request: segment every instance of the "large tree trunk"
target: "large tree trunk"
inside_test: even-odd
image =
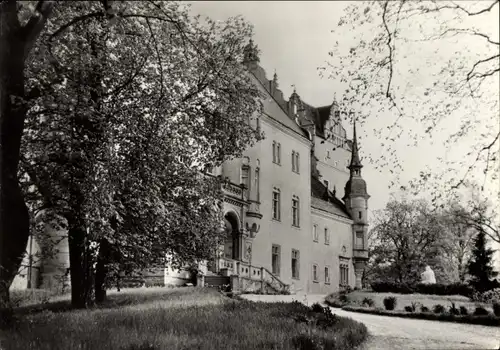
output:
[[[86,241],[86,231],[84,226],[75,222],[70,221],[68,234],[70,257],[71,289],[71,300],[73,308],[87,308],[93,305],[93,291],[92,260],[88,251]]]
[[[54,3],[39,1],[35,9],[36,13],[22,26],[18,20],[17,1],[2,1],[0,5],[0,320],[5,320],[2,314],[2,310],[9,306],[9,288],[19,268],[25,251],[29,235],[29,215],[17,177],[20,154],[20,146],[27,109],[25,89],[25,62],[26,58],[52,11]]]
[[[16,35],[20,26],[17,20],[11,17],[9,11],[13,10],[4,5],[0,14],[0,310],[9,306],[9,288],[19,268],[29,238],[29,215],[18,180],[18,168],[21,139],[27,109],[24,100],[25,95],[24,84],[24,44]],[[0,319],[4,318],[0,314]]]
[[[106,267],[109,261],[109,257],[110,251],[109,243],[105,238],[101,239],[98,257],[97,259],[95,281],[95,293],[96,303],[103,303],[106,299],[106,293],[105,282],[108,272]]]

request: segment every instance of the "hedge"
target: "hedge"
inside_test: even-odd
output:
[[[467,297],[471,297],[475,290],[469,285],[464,283],[442,284],[424,284],[420,283],[416,284],[410,284],[393,282],[377,281],[371,284],[371,287],[374,292],[385,293],[390,293],[411,294],[416,293],[434,295],[461,295]]]

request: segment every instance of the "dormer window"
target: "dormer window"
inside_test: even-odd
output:
[[[335,118],[340,118],[340,110],[339,112],[338,110],[334,112]]]

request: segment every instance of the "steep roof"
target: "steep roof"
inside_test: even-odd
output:
[[[326,188],[326,187],[319,179],[312,175],[311,180],[311,207],[318,209],[323,210],[330,213],[335,214],[348,219],[352,219],[348,212],[343,202],[336,198],[334,194]]]
[[[290,118],[274,98],[269,92],[259,78],[252,71],[251,77],[254,81],[256,85],[265,98],[263,100],[263,109],[265,114],[289,129],[295,132],[301,136],[309,140],[307,132],[297,125],[297,123]]]

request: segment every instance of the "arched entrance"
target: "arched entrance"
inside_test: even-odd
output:
[[[237,260],[241,260],[241,234],[240,230],[239,219],[235,212],[230,211],[226,213],[224,218],[226,234],[226,238],[224,246],[224,254],[225,258]]]

